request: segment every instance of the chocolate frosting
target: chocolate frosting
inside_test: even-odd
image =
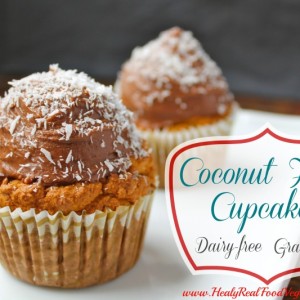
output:
[[[142,141],[138,136],[132,121],[132,116],[112,91],[111,87],[106,87],[96,82],[83,73],[79,73],[75,70],[66,71],[59,69],[57,65],[51,65],[49,72],[37,73],[10,83],[12,86],[0,101],[0,176],[21,179],[28,183],[38,180],[47,185],[70,184],[76,182],[96,182],[112,173],[124,174],[130,166],[132,157],[137,158],[147,156],[148,152],[143,149]]]
[[[233,99],[227,84],[219,68],[205,52],[198,41],[188,32],[176,27],[161,33],[159,37],[142,47],[134,49],[131,57],[123,66],[118,78],[117,89],[126,106],[136,114],[138,126],[144,128],[161,128],[182,122],[194,117],[211,116],[221,116],[227,113]]]

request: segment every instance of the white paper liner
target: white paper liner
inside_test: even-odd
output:
[[[132,267],[138,258],[142,244],[146,223],[150,209],[153,196],[152,194],[143,197],[132,206],[120,206],[115,210],[97,211],[91,214],[84,213],[79,215],[73,211],[65,217],[60,211],[51,216],[46,210],[36,214],[33,208],[24,212],[20,209],[11,211],[9,207],[0,208],[0,259],[5,268],[18,278],[31,283],[39,285],[72,288],[76,288],[100,283],[115,278]]]

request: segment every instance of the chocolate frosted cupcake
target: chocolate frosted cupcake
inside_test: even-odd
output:
[[[161,33],[159,37],[142,47],[134,49],[131,57],[123,66],[116,85],[116,89],[127,107],[135,113],[137,126],[144,136],[152,146],[160,177],[160,185],[164,186],[164,166],[168,153],[179,143],[196,138],[214,135],[225,135],[229,134],[236,107],[233,96],[229,91],[227,83],[218,67],[205,52],[198,41],[193,37],[192,33],[176,27]]]
[[[100,283],[115,278],[132,267],[138,258],[143,240],[145,225],[154,189],[155,177],[152,158],[136,131],[131,115],[125,108],[111,89],[95,82],[84,73],[60,70],[57,65],[51,65],[49,72],[38,73],[10,83],[12,86],[0,102],[0,259],[3,266],[18,278],[37,285],[73,288],[82,287]]]

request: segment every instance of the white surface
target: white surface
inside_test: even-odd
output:
[[[29,299],[33,300],[37,299],[50,300],[74,300],[105,299],[109,300],[114,299],[130,300],[141,299],[145,300],[150,299],[191,299],[194,297],[181,297],[184,290],[210,290],[213,286],[218,286],[229,290],[233,287],[241,287],[245,286],[249,289],[255,289],[263,285],[258,281],[253,279],[237,276],[206,275],[192,276],[183,262],[178,251],[172,236],[166,209],[165,200],[163,191],[158,191],[155,197],[150,219],[143,252],[139,261],[133,269],[119,278],[113,281],[100,286],[77,290],[65,290],[35,287],[19,281],[12,277],[0,266],[0,300],[25,300]],[[271,123],[275,127],[279,130],[287,133],[300,135],[300,117],[296,117],[251,111],[241,111],[237,117],[233,133],[234,135],[248,133],[258,129],[267,122]],[[280,281],[270,286],[270,289],[278,289],[283,286],[287,286],[287,282],[280,282]],[[232,299],[228,297],[216,298],[218,297],[210,297],[210,299]],[[278,299],[276,298],[268,297],[267,299]],[[258,299],[265,299],[261,297]]]

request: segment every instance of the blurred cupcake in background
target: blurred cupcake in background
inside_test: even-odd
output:
[[[12,86],[0,102],[0,263],[16,277],[35,285],[71,288],[78,288],[101,283],[117,277],[132,267],[138,259],[142,247],[147,218],[155,185],[155,176],[153,159],[132,122],[132,114],[126,109],[112,89],[98,83],[83,73],[79,73],[74,70],[65,71],[52,64],[48,72],[36,73],[17,81],[10,82]]]
[[[130,58],[122,67],[116,83],[116,89],[126,106],[135,113],[137,127],[152,148],[159,174],[160,186],[164,187],[164,171],[166,158],[171,150],[180,143],[196,138],[229,134],[231,129],[237,106],[219,67],[206,53],[199,42],[194,38],[191,32],[175,27],[161,33],[158,38],[141,47],[134,49]]]

